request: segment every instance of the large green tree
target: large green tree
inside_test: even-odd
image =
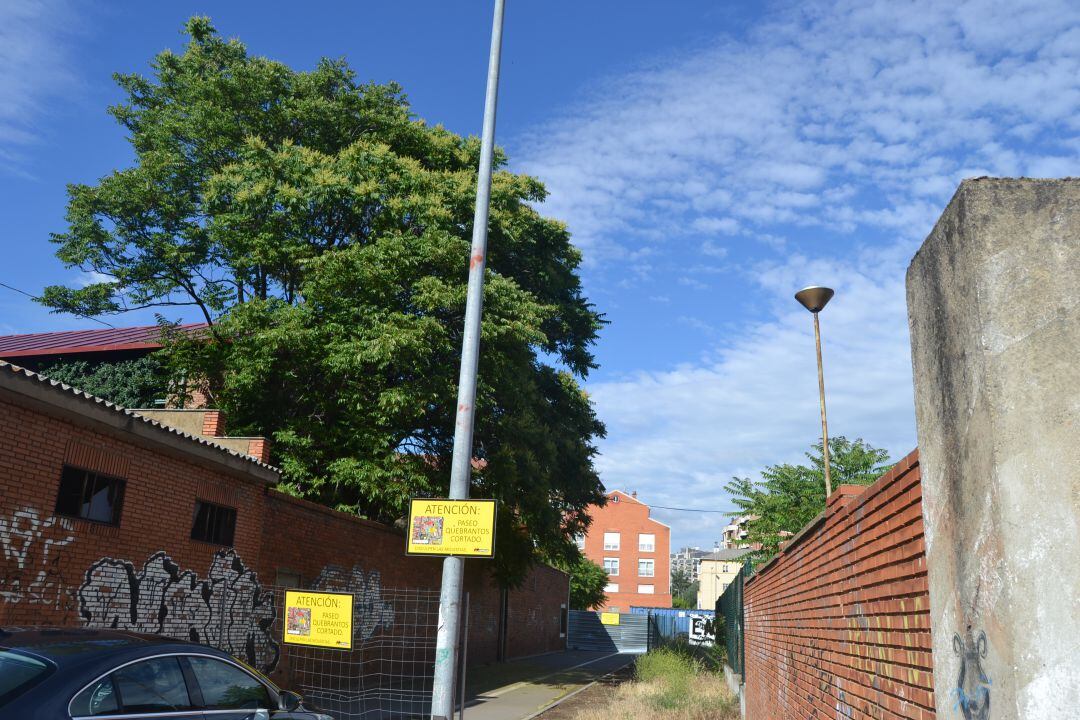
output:
[[[809,464],[785,464],[769,466],[762,471],[760,481],[736,477],[725,486],[738,510],[733,516],[749,515],[754,518],[748,522],[748,543],[761,543],[762,549],[756,554],[759,561],[774,555],[788,534],[797,532],[824,510],[826,501],[824,479],[823,445],[819,442],[806,455]],[[834,488],[842,484],[869,485],[889,469],[887,452],[865,443],[861,438],[853,441],[840,436],[829,440],[831,481]]]
[[[204,338],[168,332],[165,353],[173,381],[194,380],[214,405],[227,411],[233,431],[271,436],[286,490],[380,522],[399,519],[409,496],[447,493],[479,144],[414,118],[399,87],[358,83],[344,60],[324,60],[308,73],[248,53],[240,41],[223,39],[206,18],[193,18],[185,27],[190,40],[182,54],[165,51],[152,60],[153,76],[117,75],[127,100],[109,110],[128,133],[136,161],[90,185],[69,186],[68,230],[54,236],[60,260],[103,278],[83,288],[48,287],[43,301],[60,312],[115,313],[135,308],[190,306],[209,326]],[[587,505],[604,501],[592,460],[603,428],[578,383],[595,366],[591,349],[603,320],[582,293],[577,270],[581,259],[563,225],[536,212],[546,190],[537,179],[508,172],[500,151],[493,183],[476,422],[474,495],[500,501],[496,569],[503,580],[514,583],[531,561],[574,557],[570,538],[585,531]]]

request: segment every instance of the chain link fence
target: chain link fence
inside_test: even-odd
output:
[[[737,674],[742,675],[744,670],[744,584],[754,573],[752,560],[747,560],[738,573],[717,601],[716,608],[716,616],[718,620],[716,624],[717,642],[724,645],[726,651],[727,663]]]

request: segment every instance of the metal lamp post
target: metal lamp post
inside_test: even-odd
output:
[[[834,295],[834,291],[830,288],[818,286],[808,286],[795,294],[795,299],[813,314],[817,361],[819,392],[823,445],[824,474],[827,499],[831,494],[830,460],[823,373],[820,328],[818,315]]]
[[[475,402],[480,339],[484,274],[486,266],[489,208],[505,0],[494,0],[494,9],[485,100],[468,282],[464,332],[460,367],[455,431],[451,464],[450,499],[467,499],[470,491]],[[464,560],[460,557],[446,557],[443,562],[443,570],[436,646],[431,715],[432,720],[450,720],[454,711],[455,661],[458,655],[464,570]]]

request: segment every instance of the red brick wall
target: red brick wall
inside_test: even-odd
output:
[[[670,527],[650,518],[648,505],[619,490],[607,494],[609,499],[604,507],[590,507],[589,511],[592,521],[585,539],[584,556],[603,567],[605,558],[618,558],[620,562],[619,575],[610,577],[610,582],[619,585],[619,592],[609,592],[606,608],[617,608],[622,612],[628,612],[631,606],[671,608],[670,581]],[[620,532],[620,549],[616,551],[604,549],[604,532]],[[654,577],[638,577],[638,559],[650,559],[654,561]],[[639,533],[655,534],[654,552],[639,551]],[[638,594],[637,589],[639,584],[650,584],[654,586],[654,594]]]
[[[135,609],[135,630],[159,632],[161,603],[190,608],[207,584],[227,596],[220,605],[246,606],[246,617],[228,617],[224,624],[239,622],[256,634],[261,654],[252,662],[277,668],[278,677],[289,669],[275,645],[280,643],[279,594],[274,587],[279,582],[310,587],[325,571],[336,584],[360,577],[365,596],[402,589],[437,591],[441,580],[441,560],[405,556],[402,532],[275,492],[246,476],[189,461],[181,451],[171,455],[113,434],[106,434],[0,398],[0,624],[108,625],[116,615],[129,624]],[[559,607],[568,593],[568,577],[559,571],[544,567],[533,570],[522,588],[508,591],[507,657],[561,649]],[[126,484],[119,528],[54,515],[62,467],[65,463],[124,478]],[[491,581],[486,560],[468,561],[465,590],[470,593],[470,663],[494,662],[499,653],[502,591]],[[190,539],[195,501],[200,499],[237,508],[237,526],[232,550]],[[200,616],[185,620],[189,625],[166,628],[169,634],[187,637],[190,630],[217,645],[218,622]],[[241,657],[245,648],[227,646],[232,636],[224,633],[221,642]],[[135,593],[144,581],[155,586],[155,593]],[[402,627],[411,621],[404,611],[397,616]],[[169,597],[147,600],[162,593]]]
[[[920,476],[917,450],[868,488],[843,486],[834,492],[823,520],[796,539],[745,585],[745,686],[747,717],[757,720],[804,720],[812,717],[871,718],[883,720],[935,718],[934,708],[929,605],[922,518]]]

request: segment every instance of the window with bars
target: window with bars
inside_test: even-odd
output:
[[[195,505],[191,535],[192,539],[225,546],[233,546],[237,513],[236,509],[199,500]]]
[[[115,526],[119,525],[125,486],[125,480],[76,467],[64,465],[62,471],[55,509],[58,515],[87,520]]]

